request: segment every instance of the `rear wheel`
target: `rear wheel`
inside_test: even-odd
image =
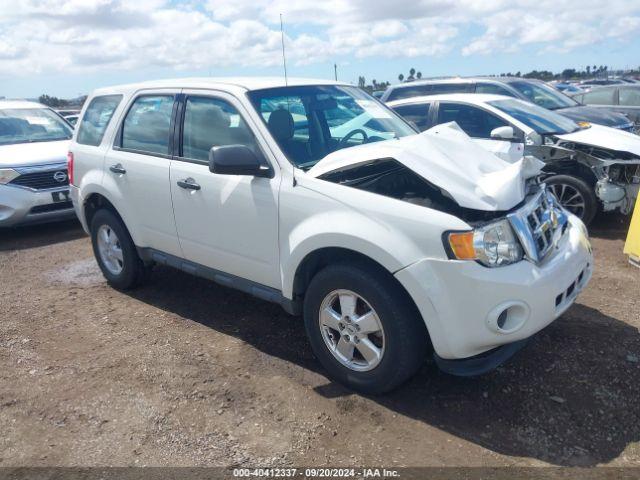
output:
[[[598,201],[593,188],[580,178],[568,175],[554,175],[545,180],[546,184],[564,208],[578,217],[587,225],[592,221],[597,212]]]
[[[304,317],[306,330],[315,355],[331,377],[355,390],[365,393],[377,394],[392,390],[415,374],[423,362],[429,343],[425,326],[410,298],[391,276],[365,266],[336,265],[326,267],[312,279],[305,295],[304,306]]]
[[[122,222],[112,211],[102,209],[95,213],[91,222],[91,234],[93,250],[98,264],[109,284],[115,288],[123,290],[129,289],[139,285],[146,279],[148,269],[139,257],[134,244],[126,228]]]

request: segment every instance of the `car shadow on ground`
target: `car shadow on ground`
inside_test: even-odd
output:
[[[614,212],[610,212],[606,213],[600,212],[596,217],[588,228],[590,236],[598,238],[613,240],[625,240],[630,226],[631,216],[627,216]]]
[[[52,245],[57,243],[71,241],[82,237],[86,235],[80,224],[77,220],[65,220],[67,221],[56,222],[11,228],[0,228],[0,251],[9,251],[22,250]]]
[[[640,440],[640,336],[637,329],[584,305],[576,304],[563,317],[532,339],[529,344],[508,363],[492,372],[475,378],[460,378],[440,373],[431,361],[427,361],[421,371],[407,384],[392,393],[371,399],[392,411],[427,424],[503,455],[534,458],[557,465],[591,466],[617,458],[629,444]],[[313,357],[305,337],[301,319],[287,315],[277,306],[172,269],[157,267],[154,272],[152,283],[130,294],[135,298],[246,342],[264,353],[321,373],[322,369]],[[329,398],[353,395],[351,391],[339,385],[330,382],[316,389],[317,393]]]

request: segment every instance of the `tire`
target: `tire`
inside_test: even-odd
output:
[[[138,256],[135,246],[125,226],[118,216],[109,210],[101,209],[94,214],[90,227],[93,250],[98,264],[109,285],[119,290],[128,290],[140,285],[146,280],[149,269]],[[105,250],[105,232],[110,232],[115,238],[107,233],[111,247]],[[120,254],[114,253],[119,251]]]
[[[545,183],[556,196],[562,205],[568,210],[578,216],[587,226],[591,223],[595,216],[598,210],[598,201],[593,187],[580,178],[568,175],[555,175],[545,179]],[[583,198],[576,200],[575,195],[579,195]],[[581,207],[575,208],[580,203]]]
[[[427,330],[415,306],[408,295],[390,274],[366,266],[350,265],[333,265],[323,269],[312,278],[305,295],[303,309],[305,328],[314,353],[331,378],[357,391],[367,394],[380,394],[392,390],[413,376],[423,363],[429,346]],[[355,342],[352,366],[348,366],[337,358],[338,340],[343,341],[345,336],[338,333],[341,325],[346,328],[340,331],[346,335],[353,334],[350,341]],[[382,333],[367,334],[362,331],[373,329],[366,326],[354,333],[355,326],[369,309],[373,310],[374,316],[382,327]],[[346,319],[342,313],[342,296],[351,293],[360,298],[354,310],[356,314],[353,320]],[[336,330],[325,328],[320,322],[329,317],[333,323],[337,317],[326,315],[321,319],[320,310],[325,310],[328,305],[337,316],[342,316]],[[380,352],[379,360],[370,362],[360,352],[364,352],[371,358],[372,343]],[[332,295],[338,296],[332,305]],[[329,344],[335,344],[333,351]],[[344,301],[348,307],[350,301]]]

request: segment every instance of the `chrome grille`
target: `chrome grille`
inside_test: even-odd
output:
[[[547,191],[545,185],[541,185],[540,190],[530,197],[526,204],[518,210],[507,216],[522,245],[526,255],[532,262],[539,263],[551,252],[567,229],[568,223],[568,217],[563,209],[551,193]]]
[[[33,190],[47,190],[67,187],[69,183],[66,163],[55,164],[24,167],[14,168],[20,175],[11,181],[8,185],[16,186]]]

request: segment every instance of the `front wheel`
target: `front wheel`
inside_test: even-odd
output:
[[[305,327],[314,353],[331,377],[357,391],[370,394],[379,394],[392,390],[415,374],[424,360],[428,344],[428,337],[425,326],[410,298],[389,274],[364,267],[345,265],[328,266],[313,277],[305,295],[304,306]]]
[[[564,208],[578,217],[587,225],[591,223],[597,212],[598,201],[593,188],[580,178],[568,175],[555,175],[545,179],[545,183]]]

